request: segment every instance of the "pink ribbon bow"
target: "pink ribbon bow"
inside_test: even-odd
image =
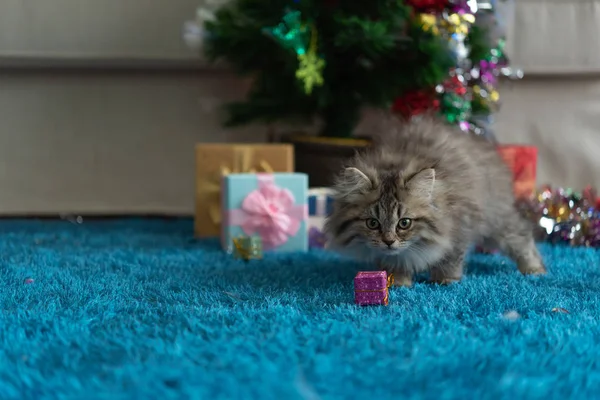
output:
[[[242,204],[240,209],[230,210],[227,215],[228,225],[239,225],[247,236],[258,234],[261,238],[265,249],[277,247],[287,242],[288,238],[295,235],[298,231],[302,220],[307,218],[307,205],[294,205],[294,195],[287,189],[278,187],[274,184],[272,176],[267,174],[258,174],[259,188],[247,195]]]

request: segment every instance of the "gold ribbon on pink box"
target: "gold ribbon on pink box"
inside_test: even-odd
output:
[[[536,187],[537,159],[538,152],[536,146],[520,145],[499,145],[497,149],[502,158],[512,171],[513,175],[513,189],[516,198],[526,198],[530,197],[535,193]]]
[[[244,199],[240,208],[225,211],[223,223],[227,226],[239,226],[247,236],[257,235],[261,237],[263,248],[267,250],[281,246],[298,233],[301,222],[308,218],[308,204],[295,204],[295,198],[290,190],[277,186],[274,181],[274,174],[256,174],[258,182],[258,188],[249,193]]]

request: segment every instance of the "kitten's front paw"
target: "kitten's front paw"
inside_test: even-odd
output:
[[[459,282],[462,278],[462,274],[455,270],[459,268],[448,269],[444,270],[445,269],[435,268],[431,270],[430,277],[430,283],[442,285],[448,285]]]
[[[524,275],[546,275],[547,271],[544,265],[539,263],[527,264],[523,263],[519,263],[518,266],[519,271]]]
[[[409,288],[413,286],[413,279],[412,275],[409,275],[405,273],[393,273],[394,277],[393,282],[393,286],[396,287],[409,287]]]
[[[391,268],[387,268],[384,266],[380,266],[380,269],[387,272],[388,276],[393,274],[393,279],[392,286],[397,287],[413,287],[413,274],[409,272],[395,269]]]
[[[430,282],[433,284],[444,285],[444,286],[460,282],[461,278],[440,278],[436,279],[430,279]]]

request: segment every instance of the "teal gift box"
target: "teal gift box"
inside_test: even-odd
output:
[[[222,182],[222,209],[221,242],[224,250],[231,253],[233,249],[233,239],[248,236],[257,236],[261,238],[263,250],[267,252],[308,252],[308,175],[300,173],[280,173],[264,174],[243,173],[224,175]]]

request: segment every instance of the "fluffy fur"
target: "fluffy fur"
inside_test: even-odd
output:
[[[493,146],[483,138],[462,133],[430,117],[403,124],[397,123],[382,136],[380,142],[363,155],[355,157],[340,174],[335,185],[335,198],[334,211],[326,222],[325,230],[330,239],[331,248],[377,264],[381,268],[394,274],[398,285],[411,285],[415,273],[430,271],[432,282],[447,283],[461,280],[464,258],[470,246],[477,243],[494,245],[515,261],[522,274],[544,274],[545,267],[535,245],[531,227],[514,208],[511,173]]]

